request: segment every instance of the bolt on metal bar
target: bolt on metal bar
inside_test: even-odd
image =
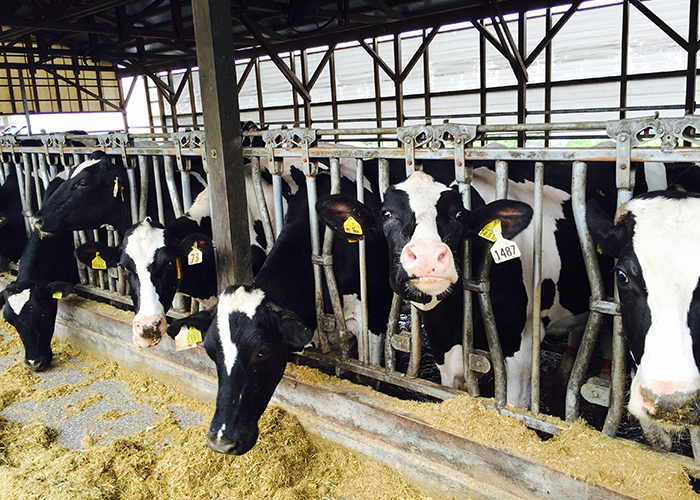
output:
[[[531,401],[531,411],[537,415],[540,411],[540,351],[541,328],[542,324],[541,319],[542,259],[543,204],[544,180],[544,164],[536,161],[534,176],[533,227],[534,232],[533,249],[533,285],[532,308],[532,348]]]
[[[578,233],[591,290],[591,301],[599,301],[604,299],[604,290],[595,248],[586,223],[586,180],[587,166],[585,162],[574,161],[572,172],[572,206],[575,223]],[[580,399],[580,390],[600,328],[603,316],[599,311],[591,310],[577,355],[573,365],[567,388],[565,404],[565,414],[567,422],[572,422],[577,418]]]

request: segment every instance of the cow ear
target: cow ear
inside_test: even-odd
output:
[[[273,314],[276,320],[278,329],[282,336],[284,342],[294,350],[301,350],[310,342],[313,336],[313,331],[306,326],[298,315],[292,311],[275,305],[268,302],[268,307]]]
[[[375,219],[373,211],[357,200],[348,196],[340,195],[327,195],[320,198],[316,204],[316,210],[321,220],[325,224],[338,235],[349,240],[360,240],[370,231],[375,228]]]
[[[170,337],[174,338],[184,330],[186,331],[193,327],[200,331],[203,339],[204,338],[212,322],[215,320],[217,312],[217,307],[216,305],[210,308],[193,314],[187,317],[174,321],[167,329],[167,333]]]
[[[0,213],[0,228],[1,228],[6,225],[8,220],[7,216],[3,213]]]
[[[528,226],[532,218],[533,210],[529,205],[521,202],[510,200],[497,200],[472,211],[469,218],[469,232],[477,233],[490,223],[496,220],[501,220],[501,229],[503,237],[507,239],[513,238]]]
[[[102,243],[93,241],[84,244],[78,247],[75,251],[75,255],[81,262],[90,267],[97,269],[102,268],[95,264],[95,259],[102,259],[107,268],[116,267],[119,261],[121,252],[115,247],[110,247]]]
[[[187,259],[190,254],[193,250],[198,249],[201,253],[201,261],[205,261],[214,258],[213,253],[214,253],[212,241],[212,238],[202,233],[190,233],[182,239],[179,245],[179,250],[181,257]]]
[[[55,299],[61,299],[66,297],[72,292],[73,288],[73,284],[68,282],[60,281],[55,281],[46,285],[46,288],[51,297]]]
[[[627,226],[624,222],[615,224],[610,216],[601,209],[597,201],[590,199],[587,205],[586,220],[588,228],[594,243],[597,244],[602,252],[615,258],[619,257],[622,250],[627,244],[630,238]]]

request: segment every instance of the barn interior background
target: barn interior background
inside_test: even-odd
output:
[[[217,22],[229,22],[203,13],[203,2],[180,0],[114,0],[107,2],[73,1],[1,0],[0,118],[6,132],[0,139],[5,171],[21,165],[29,185],[56,174],[55,169],[76,164],[92,149],[67,146],[59,133],[79,129],[97,137],[97,146],[135,166],[150,156],[149,168],[165,168],[165,176],[189,178],[190,163],[204,158],[213,185],[242,165],[242,156],[272,161],[288,157],[356,159],[376,154],[377,147],[387,149],[383,157],[405,158],[409,153],[399,135],[406,127],[445,124],[479,126],[467,141],[471,146],[497,141],[513,149],[569,148],[577,158],[625,161],[621,153],[589,147],[622,131],[606,129],[606,122],[633,123],[632,135],[649,149],[643,153],[627,152],[627,159],[698,161],[691,150],[695,121],[673,122],[695,112],[697,90],[698,0],[501,1],[313,0],[217,2],[231,16],[233,43],[227,45],[217,38]],[[234,209],[214,223],[214,238],[220,242],[220,252],[232,255],[232,266],[220,270],[220,284],[249,279],[247,238],[231,238],[231,227],[246,216]],[[271,129],[314,130],[313,136],[347,145],[323,148],[312,142],[293,144],[295,132],[266,137],[266,147],[235,149],[239,122],[249,121]],[[359,352],[357,362],[339,359],[337,367],[405,386],[436,397],[449,397],[454,393],[431,382],[396,377],[368,364]],[[131,303],[118,276],[84,269],[85,292],[116,302]],[[670,154],[658,131],[670,123],[683,125],[675,141],[688,149]],[[518,415],[535,428],[556,432],[537,418],[539,403],[533,401],[533,412]],[[189,193],[170,193],[178,214],[190,207]],[[241,194],[239,186],[212,193],[213,200],[226,200]],[[32,135],[42,142],[38,146],[21,145],[15,133]],[[202,93],[200,67],[217,76]],[[417,350],[416,326],[401,350]],[[198,307],[183,298],[176,316]],[[479,158],[502,159],[509,154],[496,150]],[[424,147],[421,158],[443,157]],[[608,424],[607,435],[615,435],[618,424]],[[196,20],[209,37],[194,32]],[[235,68],[220,66],[221,61],[235,60]],[[333,363],[319,353],[314,361]],[[144,213],[135,207],[134,222]]]

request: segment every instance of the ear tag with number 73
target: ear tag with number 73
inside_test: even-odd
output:
[[[197,241],[195,241],[188,255],[188,265],[190,266],[200,264],[203,260],[202,255],[202,251],[198,247]]]
[[[498,264],[506,261],[520,257],[521,253],[516,243],[503,237],[499,227],[493,227],[493,233],[496,239],[490,250],[493,258],[494,262]]]

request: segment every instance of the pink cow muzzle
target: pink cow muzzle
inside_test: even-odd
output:
[[[148,348],[157,345],[161,340],[167,329],[167,323],[164,317],[160,316],[151,316],[135,319],[133,324],[134,342],[139,348]]]
[[[405,246],[401,254],[401,262],[408,275],[412,277],[412,284],[425,293],[433,294],[442,292],[455,282],[457,277],[452,252],[447,245],[438,241],[422,240],[409,243]]]
[[[674,382],[650,381],[640,385],[633,397],[638,399],[639,405],[646,415],[650,418],[663,424],[682,426],[700,424],[700,388],[693,384]]]

